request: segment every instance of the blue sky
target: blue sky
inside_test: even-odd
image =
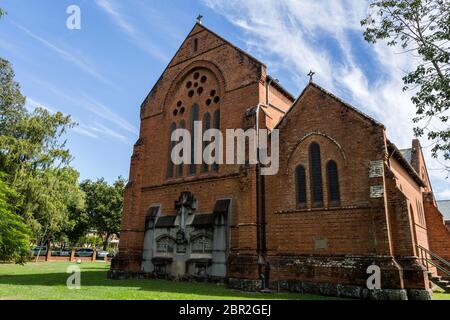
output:
[[[194,0],[150,0],[69,0],[2,0],[1,5],[9,13],[0,23],[0,55],[12,62],[19,82],[31,108],[37,105],[70,114],[80,125],[68,135],[69,146],[75,158],[72,164],[81,172],[81,179],[94,179],[103,177],[112,182],[119,174],[127,178],[132,147],[138,136],[140,105],[194,24],[196,16],[201,12],[205,25],[266,63],[270,73],[295,95],[299,94],[308,81],[306,75],[310,69],[316,71],[315,81],[386,125],[389,137],[401,148],[409,148],[412,137],[414,108],[410,101],[410,93],[401,93],[404,70],[410,70],[414,64],[414,59],[382,44],[371,46],[364,42],[359,22],[368,12],[367,2],[362,0],[283,0]],[[450,186],[441,165],[429,156],[429,141],[422,141],[435,191],[439,198],[450,198]],[[81,30],[66,29],[67,10],[68,5],[78,5],[81,10]]]

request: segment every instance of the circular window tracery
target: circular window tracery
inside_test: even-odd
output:
[[[202,96],[206,91],[209,96],[204,100],[204,104],[208,107],[213,104],[218,104],[221,100],[216,89],[209,84],[210,77],[207,71],[198,70],[192,73],[186,78],[184,95],[191,99],[195,99],[194,96]],[[182,99],[176,102],[176,107],[173,111],[173,117],[182,116],[186,113],[188,109],[187,105],[193,104],[191,102],[187,102]]]

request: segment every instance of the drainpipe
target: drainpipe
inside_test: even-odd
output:
[[[266,219],[265,215],[264,182],[264,178],[261,174],[260,154],[259,143],[259,117],[261,106],[259,103],[256,109],[256,126],[257,148],[256,181],[257,219],[257,241],[258,263],[258,269],[263,290],[268,290],[270,278],[269,280],[270,269],[266,259],[266,240],[265,229]],[[270,78],[266,83],[266,106],[269,106],[269,89],[272,82],[277,80]]]

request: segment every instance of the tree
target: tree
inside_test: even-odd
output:
[[[59,112],[53,114],[42,108],[37,108],[29,112],[25,107],[25,97],[21,94],[19,84],[14,81],[14,72],[9,62],[0,58],[0,171],[4,171],[8,176],[7,182],[9,186],[21,195],[20,201],[17,205],[18,211],[33,231],[35,238],[39,241],[47,241],[53,238],[61,236],[61,230],[67,227],[69,211],[73,207],[83,207],[83,197],[78,185],[78,172],[69,166],[71,159],[70,151],[66,147],[66,141],[62,139],[66,132],[75,125],[70,118]]]
[[[0,261],[14,261],[17,263],[23,263],[29,255],[29,249],[30,241],[29,237],[30,231],[28,227],[24,222],[22,218],[16,214],[16,208],[12,205],[19,196],[4,182],[5,174],[0,172]]]
[[[120,226],[123,207],[123,195],[125,184],[125,180],[119,176],[118,180],[113,185],[109,185],[104,179],[100,179],[94,182],[89,180],[87,180],[81,183],[81,189],[86,193],[86,211],[90,219],[92,228],[104,235],[104,240],[103,249],[106,250],[109,237],[114,234],[118,235],[120,231]]]
[[[74,244],[82,242],[81,240],[88,232],[91,226],[89,217],[86,210],[78,208],[73,208],[73,207],[69,209],[69,221],[63,233],[67,238],[69,242]],[[84,191],[83,194],[84,197]]]
[[[20,189],[27,194],[27,201],[22,203],[22,209],[27,221],[32,227],[36,238],[41,242],[60,241],[67,237],[66,231],[71,229],[73,226],[69,216],[73,210],[82,210],[84,207],[84,195],[79,187],[78,182],[79,173],[74,169],[70,167],[63,168],[52,168],[40,171],[30,178],[25,181],[25,185],[18,184]]]
[[[417,136],[422,136],[426,133],[427,137],[435,142],[432,151],[434,158],[442,153],[445,160],[450,160],[450,132],[448,124],[450,103],[450,48],[449,44],[450,38],[450,2],[446,0],[381,0],[372,2],[371,8],[375,10],[375,14],[361,21],[362,26],[366,27],[364,34],[365,40],[372,44],[379,40],[385,40],[389,46],[400,46],[408,52],[415,52],[421,60],[415,69],[404,76],[403,80],[405,84],[404,91],[412,89],[417,90],[412,100],[416,107],[417,116],[413,119],[417,126],[414,131]],[[437,121],[438,127],[431,121]]]

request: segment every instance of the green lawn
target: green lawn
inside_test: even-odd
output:
[[[168,300],[231,299],[237,300],[252,299],[295,299],[308,300],[331,299],[333,298],[314,295],[281,293],[283,294],[244,293],[227,289],[222,285],[199,283],[176,282],[160,280],[113,280],[107,279],[108,264],[102,262],[86,263],[81,263],[81,290],[69,290],[66,286],[66,282],[69,275],[65,272],[70,263],[54,262],[56,263],[29,263],[24,266],[5,264],[0,264],[0,299],[17,300],[98,300],[118,299],[123,300]]]
[[[213,299],[232,299],[236,300],[253,299],[287,299],[314,300],[337,299],[333,298],[314,295],[286,293],[276,294],[246,293],[230,290],[221,285],[198,283],[175,282],[160,280],[110,280],[105,277],[110,264],[99,262],[81,264],[81,290],[69,290],[66,286],[66,282],[69,275],[66,271],[67,267],[72,264],[57,262],[54,263],[30,263],[24,266],[8,264],[0,264],[0,299],[17,300],[104,300],[112,299],[129,300],[184,300]],[[450,300],[450,294],[435,294],[435,299],[444,300]]]

